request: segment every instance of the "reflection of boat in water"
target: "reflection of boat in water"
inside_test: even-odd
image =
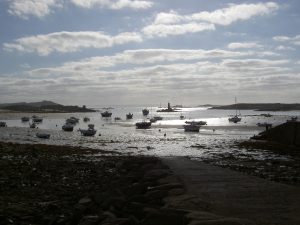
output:
[[[126,113],[126,119],[132,119],[133,118],[133,114],[132,113],[128,113],[127,115]]]
[[[163,117],[159,116],[154,116],[154,117],[150,119],[150,122],[154,123],[155,122],[159,120],[163,120]]]
[[[0,121],[0,127],[7,127],[7,126],[6,122],[4,122]]]
[[[200,128],[200,125],[192,123],[185,125],[183,125],[185,132],[199,132]]]
[[[49,139],[50,138],[50,134],[46,133],[36,133],[36,136],[39,138],[45,139]]]
[[[142,122],[138,122],[135,124],[137,129],[147,129],[151,127],[151,122],[144,121]]]
[[[146,108],[142,110],[143,115],[146,116],[149,114],[149,110]]]
[[[22,117],[21,120],[22,122],[26,122],[30,121],[30,118],[28,117]]]
[[[89,124],[88,127],[88,129],[79,129],[79,130],[83,136],[94,136],[96,134],[97,130],[94,129],[94,124]]]
[[[73,131],[74,127],[74,125],[69,123],[67,123],[62,126],[62,130],[67,131]]]
[[[185,121],[186,124],[190,124],[202,126],[200,125],[207,125],[207,122],[205,121]]]
[[[111,117],[112,113],[108,111],[104,111],[106,112],[102,112],[101,115],[103,117]]]

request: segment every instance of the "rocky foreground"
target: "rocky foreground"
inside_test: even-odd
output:
[[[106,151],[56,146],[0,143],[0,224],[46,224],[50,225],[67,224],[79,224],[83,225],[98,224],[118,224],[122,225],[139,224],[152,225],[213,224],[253,224],[248,221],[226,218],[210,213],[210,204],[187,194],[184,187],[178,178],[171,173],[173,172],[156,157],[139,157],[112,155],[108,156]]]

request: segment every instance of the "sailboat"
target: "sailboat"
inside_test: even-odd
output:
[[[236,98],[235,96],[235,101],[236,111],[236,115],[232,117],[228,118],[229,122],[231,122],[236,123],[241,121],[241,117],[238,116],[237,111],[237,107],[236,103],[237,105]]]

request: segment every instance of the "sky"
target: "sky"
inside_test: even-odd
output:
[[[292,103],[300,102],[300,0],[269,1],[207,0],[30,0],[0,0],[0,103],[49,100],[68,105],[155,105],[171,103],[184,105],[217,104],[232,104],[236,95],[238,102],[261,103],[269,102]]]

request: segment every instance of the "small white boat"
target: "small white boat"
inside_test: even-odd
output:
[[[38,138],[45,139],[49,139],[50,138],[50,134],[46,133],[36,133],[36,135]]]

